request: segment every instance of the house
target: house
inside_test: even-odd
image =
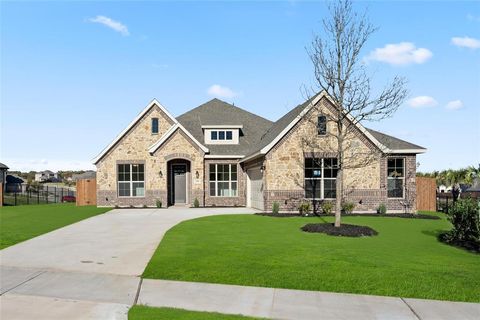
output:
[[[83,179],[95,179],[96,177],[96,172],[92,170],[88,170],[83,173],[79,174],[73,174],[71,178],[71,181],[75,181]]]
[[[2,163],[0,163],[0,183],[4,188],[6,183],[6,178],[7,172],[9,168],[9,167]]]
[[[58,174],[53,172],[49,170],[46,170],[41,172],[35,173],[35,181],[40,182],[54,182],[58,181]]]
[[[6,179],[5,192],[18,193],[26,192],[27,184],[24,180],[24,179],[16,175],[10,174],[6,174]]]
[[[325,145],[334,143],[326,134],[335,128],[325,121],[336,109],[328,95],[322,92],[293,109],[275,122],[268,120],[218,99],[214,99],[177,117],[173,117],[158,101],[153,100],[93,161],[97,168],[97,206],[154,206],[158,199],[166,205],[190,205],[197,198],[201,206],[246,206],[270,211],[273,203],[278,202],[282,211],[296,211],[300,202],[312,198],[325,201],[333,201],[336,196],[336,152],[316,152],[306,151],[299,142],[306,135]],[[356,203],[356,212],[373,212],[383,202],[391,212],[402,211],[408,198],[412,203],[411,210],[415,210],[415,194],[416,154],[426,152],[424,148],[382,133],[368,129],[357,123],[353,129],[352,148],[376,155],[367,167],[344,169],[345,200]],[[319,119],[317,124],[305,119]]]
[[[6,177],[9,167],[2,163],[0,163],[0,206],[3,206],[3,195],[6,185]]]

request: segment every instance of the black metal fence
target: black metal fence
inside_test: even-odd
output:
[[[19,191],[13,192],[5,192],[3,195],[4,205],[13,205],[11,206],[21,205],[59,203],[64,202],[75,202],[76,195],[76,191],[67,188],[59,187],[45,186],[39,189],[30,188],[26,190]]]
[[[441,212],[448,213],[449,207],[453,206],[453,196],[451,192],[437,192],[436,199],[436,211]],[[460,198],[472,198],[478,200],[480,200],[480,193],[472,192],[465,192],[460,194]]]

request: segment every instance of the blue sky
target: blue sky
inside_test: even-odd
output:
[[[303,100],[301,85],[313,85],[313,70],[305,49],[312,39],[312,34],[322,32],[320,20],[327,14],[325,2],[71,2],[0,2],[1,50],[0,63],[1,71],[1,139],[0,160],[14,170],[69,169],[93,169],[90,161],[155,97],[174,115],[179,115],[209,100],[215,96],[272,120],[276,120]],[[396,74],[407,77],[410,96],[393,118],[364,125],[426,147],[428,152],[418,157],[421,171],[461,167],[478,164],[480,159],[480,2],[411,2],[355,2],[354,7],[359,10],[367,8],[371,22],[380,28],[366,45],[363,55],[378,89]]]

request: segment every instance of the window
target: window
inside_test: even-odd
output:
[[[211,131],[211,140],[233,140],[233,135],[232,131],[217,130],[215,131]]]
[[[387,160],[387,194],[389,198],[403,198],[404,182],[405,178],[404,167],[404,158],[391,158]]]
[[[327,121],[326,116],[318,116],[317,125],[317,131],[318,135],[326,135],[327,131]]]
[[[322,159],[316,158],[305,158],[305,197],[311,199],[332,199],[336,198],[336,187],[337,165],[337,158],[326,158]]]
[[[151,119],[152,121],[151,130],[152,134],[158,134],[159,132],[159,119],[157,118],[153,118]]]
[[[117,168],[118,176],[118,197],[143,197],[145,192],[144,187],[145,184],[144,179],[144,164],[119,164]]]
[[[237,197],[237,164],[210,164],[209,169],[209,174],[210,196],[229,197]]]

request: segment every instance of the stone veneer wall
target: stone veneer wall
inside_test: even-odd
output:
[[[265,157],[264,192],[265,210],[270,211],[274,201],[279,202],[281,211],[297,211],[299,204],[304,200],[304,174],[303,163],[305,155],[311,153],[304,150],[301,141],[302,137],[316,136],[316,128],[314,123],[306,120],[301,120],[279,142]],[[387,199],[386,169],[387,157],[381,155],[381,151],[369,141],[358,129],[349,141],[355,146],[357,154],[373,154],[373,157],[365,158],[357,161],[369,159],[369,165],[361,167],[344,169],[344,176],[345,194],[346,201],[353,201],[356,205],[355,210],[361,212],[374,212],[381,203],[385,203],[389,212],[404,210],[403,204],[406,199]],[[407,177],[405,181],[409,196],[415,198],[415,181],[416,155],[395,155],[394,157],[405,157]],[[328,137],[319,137],[325,146],[322,150],[330,150],[330,152],[314,152],[316,157],[336,157],[336,143]],[[333,111],[330,103],[323,99],[320,106],[312,110],[309,116],[316,118],[319,112],[326,114]],[[327,123],[327,130],[334,130],[331,123]],[[414,203],[412,211],[416,208]]]
[[[246,174],[242,167],[238,162],[238,160],[226,159],[204,159],[205,167],[205,177],[204,181],[205,199],[205,206],[246,206]],[[210,196],[209,175],[209,164],[237,164],[237,197],[222,197]]]
[[[188,199],[191,204],[196,196],[203,206],[203,161],[204,155],[202,150],[182,132],[178,130],[151,156],[147,149],[160,138],[174,123],[155,105],[151,110],[144,115],[139,121],[97,164],[97,206],[156,206],[156,201],[161,199],[163,206],[167,205],[167,162],[176,158],[189,160],[191,173],[187,175],[189,190]],[[145,197],[117,197],[117,165],[121,163],[145,163]],[[151,120],[154,116],[159,118],[159,134],[151,134]],[[199,178],[194,177],[198,170]]]

